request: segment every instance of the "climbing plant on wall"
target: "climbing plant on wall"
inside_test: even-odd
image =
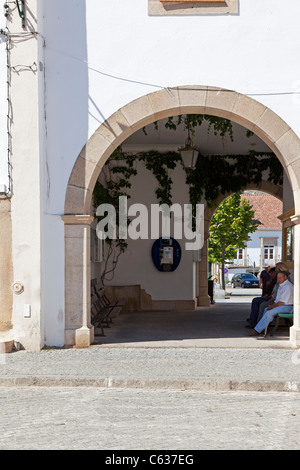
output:
[[[187,175],[186,181],[190,189],[190,202],[194,207],[205,200],[210,208],[215,206],[221,194],[235,193],[241,191],[250,183],[258,185],[262,179],[264,172],[268,171],[268,181],[279,185],[283,185],[283,167],[273,152],[258,153],[252,150],[248,154],[238,155],[203,155],[199,154],[196,169]],[[134,153],[125,153],[120,146],[112,155],[103,168],[101,182],[97,181],[93,195],[93,201],[95,209],[101,204],[107,203],[114,206],[118,216],[119,200],[120,195],[130,197],[130,193],[133,177],[137,175],[136,162],[144,162],[145,166],[156,177],[157,185],[155,192],[156,198],[160,204],[172,205],[172,172],[178,165],[182,165],[180,154],[174,151],[166,152],[151,151]],[[184,122],[185,127],[190,130],[193,135],[197,126],[201,126],[204,121],[208,121],[208,133],[213,129],[214,134],[220,136],[223,140],[227,135],[233,142],[233,133],[231,121],[213,116],[199,115],[170,117],[165,124],[166,128],[176,131],[177,127]],[[111,240],[107,239],[113,259],[112,263],[115,268],[120,253],[125,251],[127,244],[125,240]],[[158,123],[153,124],[158,128]],[[248,136],[252,135],[248,131]]]
[[[283,168],[276,156],[272,153],[250,151],[248,154],[238,155],[204,155],[199,154],[196,169],[187,175],[186,181],[190,188],[190,204],[198,204],[205,199],[209,207],[213,206],[221,194],[233,193],[241,190],[251,183],[258,185],[262,179],[264,172],[268,171],[268,181],[282,186],[283,180]],[[105,166],[104,172],[107,168],[110,177],[105,179],[104,183],[97,182],[94,193],[94,207],[106,202],[116,206],[119,196],[127,195],[126,190],[130,189],[132,182],[131,178],[137,174],[134,164],[135,161],[143,161],[146,167],[155,177],[157,181],[157,186],[155,193],[159,203],[172,204],[172,178],[169,170],[174,170],[178,164],[182,164],[179,152],[170,152],[164,153],[153,151],[127,155],[118,148],[118,159],[114,159],[114,153]]]
[[[204,197],[209,207],[214,206],[218,199],[220,194],[234,193],[240,191],[251,183],[258,185],[262,179],[264,172],[268,171],[268,181],[272,182],[279,185],[283,185],[283,169],[281,164],[277,158],[273,153],[262,153],[251,151],[246,155],[230,155],[226,156],[220,155],[205,156],[199,155],[195,171],[191,172],[187,178],[187,182],[190,186],[190,201],[193,205],[199,203]]]
[[[164,125],[166,129],[176,131],[178,127],[184,125],[186,129],[190,131],[192,136],[194,136],[196,128],[201,126],[204,122],[208,122],[208,127],[207,131],[209,134],[213,128],[214,136],[220,136],[223,140],[227,135],[233,143],[233,128],[232,123],[229,119],[220,118],[216,116],[199,114],[189,114],[187,115],[181,115],[177,116],[169,117]],[[154,124],[155,129],[158,130],[159,125],[157,121]],[[144,134],[147,135],[146,126],[143,129]],[[247,133],[247,137],[252,134]]]

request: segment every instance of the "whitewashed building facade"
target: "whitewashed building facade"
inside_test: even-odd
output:
[[[300,45],[299,29],[300,5],[298,1],[260,0],[193,1],[123,0],[18,0],[8,3],[0,23],[1,98],[0,139],[0,206],[1,228],[0,267],[1,339],[13,338],[30,351],[49,346],[74,345],[87,348],[93,341],[93,330],[90,319],[90,284],[98,266],[91,266],[90,235],[93,222],[92,193],[103,166],[116,148],[123,144],[125,148],[177,148],[185,142],[164,134],[149,143],[139,139],[142,127],[178,114],[207,114],[231,120],[238,127],[253,131],[255,148],[273,151],[284,167],[285,175],[283,188],[262,181],[258,187],[282,199],[284,208],[282,217],[285,245],[293,232],[294,248],[292,264],[295,282],[295,320],[291,332],[291,343],[298,346],[300,341],[300,64],[298,60]],[[139,265],[121,266],[112,284],[125,287],[128,276],[131,285],[139,285],[154,302],[171,302],[170,307],[186,308],[195,305],[208,305],[207,284],[207,242],[210,216],[206,216],[204,247],[200,258],[185,259],[176,273],[167,273],[161,283],[155,270],[149,270],[150,281],[137,275]],[[186,190],[182,174],[178,173],[173,183],[180,202]],[[203,139],[197,144],[208,147],[204,153],[211,153],[216,141]],[[145,260],[134,251],[131,260],[145,268]],[[183,286],[186,275],[191,281]],[[283,259],[288,251],[287,246],[283,251]],[[241,150],[232,148],[232,154]]]

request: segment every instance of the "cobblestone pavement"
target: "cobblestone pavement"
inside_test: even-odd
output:
[[[165,348],[151,349],[94,347],[87,350],[66,349],[35,352],[21,351],[3,356],[0,365],[0,385],[80,385],[91,385],[113,387],[119,386],[155,388],[178,388],[227,391],[235,389],[241,391],[300,391],[300,350],[242,349]]]
[[[73,449],[78,450],[100,449],[105,450],[190,450],[213,449],[300,449],[299,429],[300,425],[300,397],[298,393],[211,392],[168,390],[113,389],[90,387],[0,387],[1,426],[0,443],[0,450],[57,450]]]
[[[86,350],[66,349],[50,349],[37,352],[20,351],[0,356],[0,450],[91,449],[130,451],[146,450],[257,449],[299,449],[300,401],[300,351],[286,346],[284,341],[243,341],[245,312],[235,320],[235,312],[232,311],[232,322],[226,331],[225,306],[193,320],[188,330],[170,330],[169,322],[154,328],[152,322],[143,326],[143,341],[136,342],[135,332],[118,331],[118,325],[107,332],[106,341]],[[210,322],[209,334],[199,339],[198,321],[206,321],[206,317]],[[220,336],[220,318],[222,322],[222,340]],[[156,341],[147,341],[153,338],[154,331]],[[215,315],[212,323],[210,315]],[[211,343],[215,347],[205,347]]]

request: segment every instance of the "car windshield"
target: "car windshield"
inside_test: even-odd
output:
[[[258,279],[252,274],[243,274],[241,275],[243,279]]]

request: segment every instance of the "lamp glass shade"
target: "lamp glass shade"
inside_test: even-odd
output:
[[[184,167],[189,170],[195,168],[197,162],[199,151],[196,147],[189,146],[191,147],[186,147],[179,149],[183,163]]]

